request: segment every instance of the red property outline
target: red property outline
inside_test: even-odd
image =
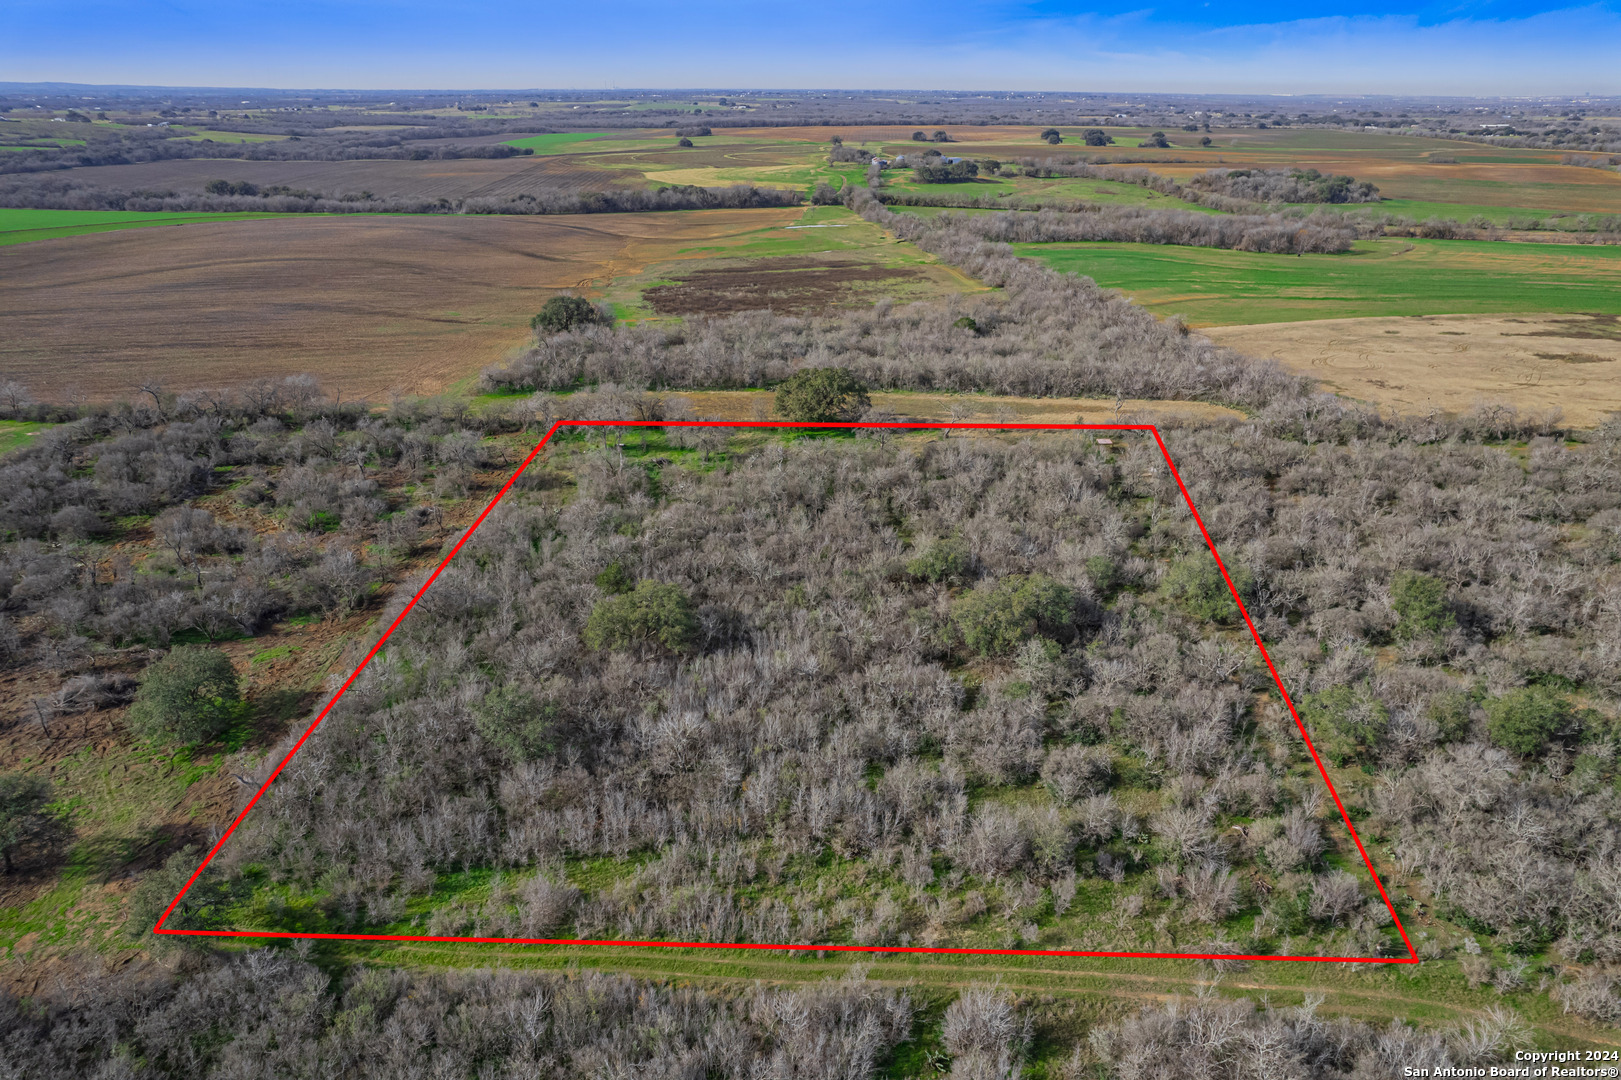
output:
[[[204,937],[436,942],[537,945],[607,945],[648,947],[982,955],[1073,956],[1094,957],[1412,964],[1420,962],[1415,950],[1283,682],[1156,426],[1145,424],[802,423],[766,421],[674,421],[557,420],[445,556],[224,832],[154,925],[153,934]],[[1151,433],[1278,689],[1409,953],[1407,957],[1337,957],[1067,950],[940,948],[912,946],[825,945],[516,938],[223,930],[168,929],[163,926],[176,906],[292,758],[315,731],[435,580],[552,438],[563,427],[681,427],[1047,431],[1145,431]]]

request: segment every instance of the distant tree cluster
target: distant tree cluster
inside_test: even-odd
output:
[[[864,148],[839,145],[832,148],[829,155],[829,163],[859,163],[863,164],[871,160],[874,155]]]
[[[913,165],[914,178],[921,183],[957,183],[974,180],[978,175],[979,169],[977,162],[967,160],[947,161],[938,158],[924,158]]]
[[[1213,170],[1190,177],[1187,186],[1193,190],[1211,192],[1235,198],[1264,203],[1371,203],[1380,201],[1379,189],[1369,181],[1358,181],[1347,175],[1325,175],[1314,169],[1270,170]]]

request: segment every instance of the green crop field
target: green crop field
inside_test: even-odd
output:
[[[533,150],[536,155],[549,155],[567,151],[576,148],[577,144],[601,139],[612,138],[614,133],[608,132],[565,132],[536,135],[507,141],[506,145]]]
[[[674,133],[665,133],[665,138],[626,138],[623,132],[565,132],[536,135],[506,141],[505,145],[532,150],[539,157],[588,151],[595,152],[631,151],[674,146]]]
[[[1020,244],[1016,250],[1065,272],[1083,274],[1108,287],[1119,289],[1160,314],[1181,314],[1197,325],[1231,325],[1349,317],[1514,312],[1621,312],[1621,247],[1426,240],[1386,240],[1360,243],[1344,255],[1275,255],[1217,249],[1116,243]]]
[[[278,216],[268,212],[220,213],[51,210],[0,208],[0,246],[124,229],[209,222],[259,219]]]

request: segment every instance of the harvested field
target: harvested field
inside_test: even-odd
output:
[[[368,191],[381,198],[456,199],[566,193],[639,185],[640,176],[568,164],[575,158],[538,156],[500,159],[309,161],[251,161],[228,159],[194,159],[80,168],[69,173],[73,180],[111,189],[200,191],[210,180],[247,181],[260,186],[283,185],[332,197]]]
[[[305,216],[105,233],[10,246],[0,253],[0,377],[17,378],[40,394],[59,398],[71,390],[101,400],[132,396],[147,380],[177,391],[311,371],[347,397],[438,392],[477,372],[526,339],[528,319],[550,295],[565,288],[597,293],[612,280],[696,249],[706,256],[764,230],[779,234],[800,216],[799,209],[538,217]]]
[[[1562,409],[1567,420],[1588,427],[1621,410],[1621,317],[1614,315],[1525,315],[1509,316],[1448,315],[1412,318],[1361,318],[1214,328],[1204,332],[1218,343],[1255,355],[1269,356],[1290,369],[1322,379],[1327,389],[1404,412],[1464,411],[1482,403],[1509,403],[1522,410]]]

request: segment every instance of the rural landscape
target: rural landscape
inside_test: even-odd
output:
[[[781,90],[313,91],[0,83],[0,1075],[24,1077],[530,1077],[1377,1078],[1512,1066],[1621,1074],[1621,97]]]

